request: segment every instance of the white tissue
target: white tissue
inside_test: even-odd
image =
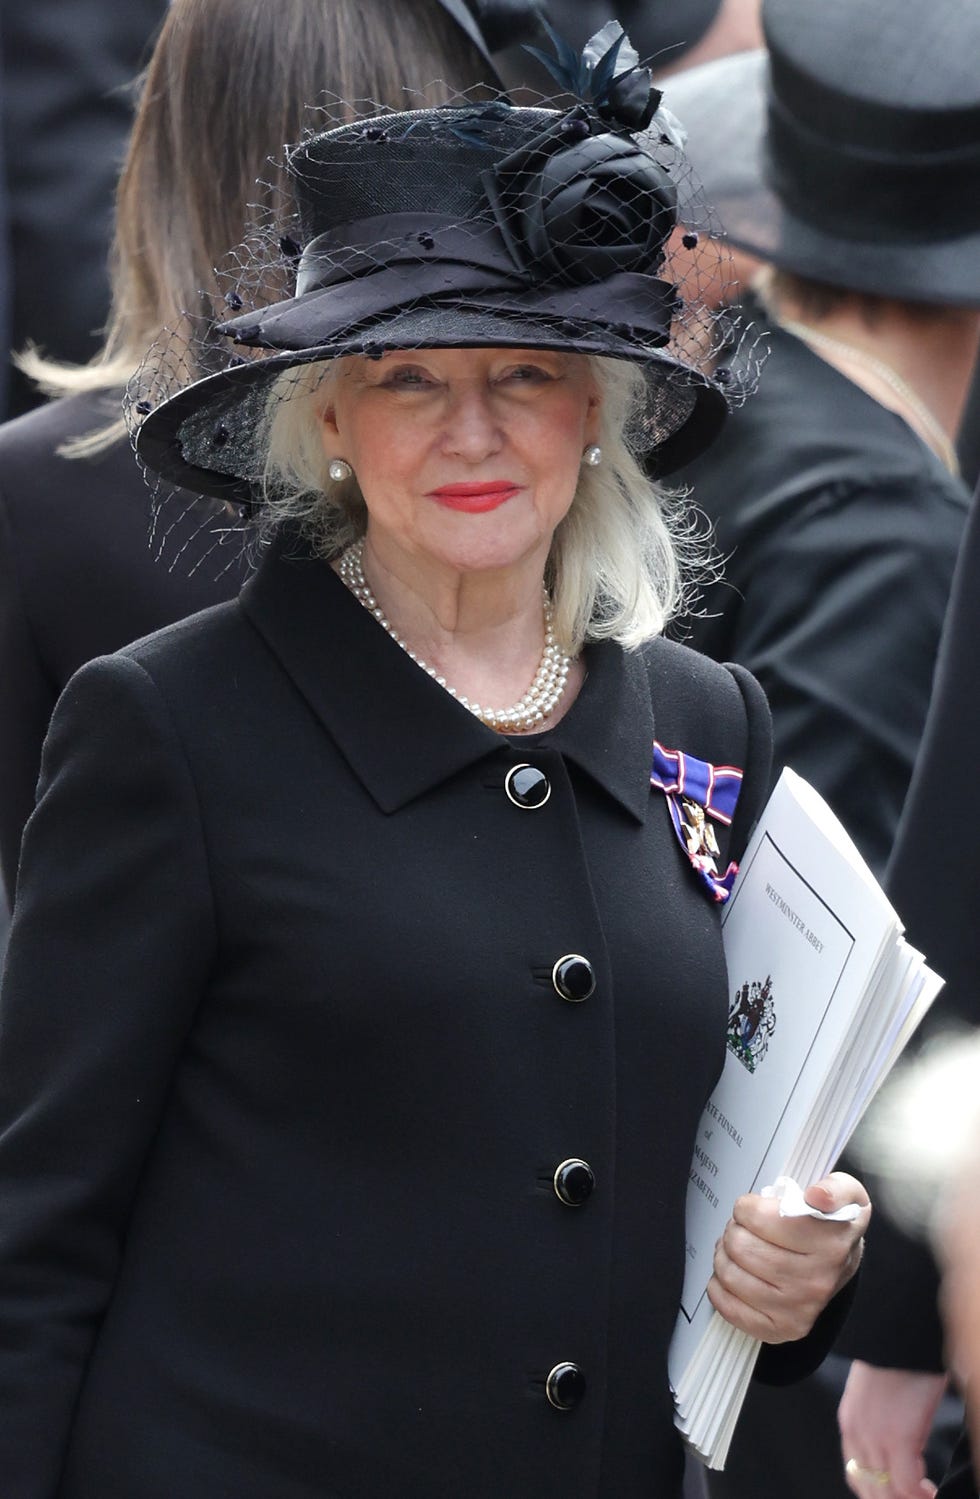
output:
[[[805,1201],[803,1190],[794,1179],[784,1176],[779,1176],[773,1185],[762,1187],[761,1196],[778,1200],[780,1217],[796,1217],[807,1216],[825,1221],[852,1222],[856,1220],[862,1209],[857,1203],[847,1204],[836,1210],[829,1213],[818,1210]]]

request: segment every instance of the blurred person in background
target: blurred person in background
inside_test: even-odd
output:
[[[547,12],[557,30],[578,48],[616,11],[642,58],[650,65],[656,78],[719,56],[761,46],[762,36],[759,13],[761,0],[623,0],[616,6],[612,0],[548,0]],[[514,82],[528,81],[528,62],[521,57]],[[510,66],[514,53],[507,52],[504,61],[505,69]]]
[[[969,1452],[980,1453],[980,1252],[980,1130],[974,1129],[962,1173],[954,1184],[954,1197],[940,1237],[940,1251],[944,1267],[942,1299],[950,1364],[965,1390],[969,1422]],[[952,1499],[952,1472],[944,1491],[944,1499]],[[972,1493],[964,1486],[963,1495],[972,1499]],[[975,1473],[968,1481],[977,1489]],[[966,1456],[961,1449],[960,1460]]]
[[[949,1221],[947,1249],[950,1265],[945,1330],[938,1300],[941,1274],[929,1249],[889,1212],[876,1213],[855,1305],[840,1344],[855,1357],[840,1410],[842,1456],[860,1469],[849,1480],[854,1494],[868,1495],[875,1486],[871,1474],[888,1473],[890,1487],[878,1489],[899,1499],[923,1499],[935,1491],[926,1473],[925,1450],[947,1383],[947,1370],[971,1378],[975,1414],[980,1370],[980,1345],[976,1340],[980,1274],[979,1171],[971,1177],[969,1164],[964,1168],[958,1210]],[[980,559],[980,510],[976,495],[961,547],[925,733],[888,873],[887,890],[905,920],[909,940],[929,953],[946,983],[915,1042],[916,1051],[942,1032],[956,1027],[980,1038],[980,1000],[977,983],[980,943],[971,899],[980,827],[971,796],[956,797],[956,788],[970,785],[980,752],[980,694],[976,691],[980,601],[976,580]],[[928,1141],[948,1187],[966,1102],[976,1108],[977,1088],[967,1100],[946,1099],[941,1088],[908,1154],[923,1156]],[[977,1485],[963,1441],[940,1487],[944,1499],[976,1499]],[[878,1129],[870,1137],[894,1162],[890,1173],[900,1198],[911,1168]],[[861,1158],[874,1168],[875,1161],[869,1144]],[[951,825],[944,813],[951,805],[957,810]]]
[[[704,615],[691,623],[690,642],[715,657],[742,661],[759,675],[773,707],[777,766],[789,762],[823,792],[879,875],[887,862],[925,717],[941,625],[970,496],[958,475],[953,445],[980,339],[980,196],[969,150],[963,145],[954,179],[949,141],[980,143],[980,91],[965,58],[980,39],[980,11],[944,0],[939,18],[907,0],[870,0],[860,8],[835,0],[815,12],[797,0],[766,0],[763,11],[770,53],[743,54],[679,74],[671,90],[689,133],[688,150],[731,243],[769,266],[741,310],[770,333],[770,352],[756,395],[735,414],[716,446],[682,475],[715,526],[725,575],[706,595]],[[736,386],[743,375],[736,357],[724,373]]]
[[[735,250],[773,268],[763,273],[764,296],[744,294],[740,311],[770,331],[771,352],[755,396],[733,415],[715,447],[682,475],[714,524],[725,568],[684,637],[717,659],[739,660],[757,674],[769,696],[774,718],[775,766],[790,763],[818,788],[837,811],[880,876],[889,857],[926,715],[941,627],[969,500],[952,450],[980,337],[979,89],[973,59],[980,44],[980,10],[947,0],[927,13],[909,0],[832,1],[816,9],[794,0],[766,0],[762,11],[770,50],[712,62],[673,79],[670,100],[688,131],[688,150]],[[825,1499],[849,1494],[840,1465],[835,1410],[848,1364],[840,1357],[793,1391],[751,1390],[724,1474],[708,1474],[711,1495],[750,1499],[768,1491]],[[736,386],[744,372],[735,358],[725,372]],[[949,1453],[936,1444],[937,1473]],[[940,947],[928,948],[942,972]],[[878,1282],[879,1305],[892,1305]],[[946,1406],[944,1429],[958,1413]]]
[[[975,370],[970,392],[966,404],[957,440],[957,452],[964,481],[973,486],[980,480],[980,364]]]
[[[2,351],[9,401],[0,406],[0,418],[18,415],[43,399],[37,388],[9,360],[8,351],[34,341],[53,358],[83,362],[97,354],[109,308],[108,254],[112,233],[112,201],[132,119],[131,81],[147,57],[152,39],[166,12],[165,0],[36,0],[25,4],[7,3],[0,10],[0,128],[6,140],[3,177],[9,209],[12,259],[13,317]]]
[[[97,352],[109,307],[108,254],[112,228],[112,199],[132,119],[130,86],[165,10],[165,0],[72,0],[72,4],[35,3],[0,6],[0,422],[43,401],[41,391],[11,362],[11,351],[33,338],[61,359],[85,360]],[[0,957],[4,949],[8,915],[0,860]],[[4,767],[0,758],[0,799],[5,796]],[[9,711],[0,687],[0,713]]]
[[[8,214],[9,210],[3,130],[3,114],[0,108],[0,349],[7,350],[10,344],[11,282],[10,247]],[[7,411],[7,392],[11,369],[4,357],[0,362],[0,415]],[[0,27],[0,80],[3,74],[2,55],[2,27]]]
[[[69,678],[84,662],[233,594],[244,577],[240,548],[210,551],[229,518],[220,506],[190,497],[169,501],[166,526],[178,526],[158,562],[162,534],[150,545],[150,496],[126,433],[121,404],[125,384],[162,332],[225,306],[214,267],[243,239],[250,215],[281,204],[283,148],[316,119],[308,107],[329,92],[401,108],[430,84],[433,100],[496,78],[484,36],[463,0],[416,0],[394,6],[384,0],[173,0],[148,68],[117,193],[112,265],[112,308],[104,346],[89,366],[69,368],[31,353],[21,366],[58,400],[0,429],[0,868],[12,900],[22,829],[33,806],[42,744],[56,699]],[[536,34],[536,7],[507,5],[508,33]],[[68,220],[50,237],[63,244],[80,226]]]

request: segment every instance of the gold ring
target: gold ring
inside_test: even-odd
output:
[[[849,1458],[845,1465],[845,1474],[849,1477],[863,1479],[878,1485],[886,1485],[891,1483],[892,1479],[889,1470],[866,1467],[858,1463],[855,1458]]]

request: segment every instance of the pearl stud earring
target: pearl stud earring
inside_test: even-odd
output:
[[[340,483],[350,479],[353,473],[352,467],[344,459],[336,458],[329,462],[328,472],[330,479],[336,483]]]
[[[584,465],[591,467],[597,467],[602,463],[603,455],[601,447],[597,445],[590,445],[585,449],[582,461]]]

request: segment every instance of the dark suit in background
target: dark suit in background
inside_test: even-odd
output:
[[[980,511],[975,497],[957,568],[926,732],[888,873],[887,888],[906,925],[909,940],[922,949],[947,983],[926,1020],[920,1041],[950,1021],[980,1029],[980,937],[974,907],[980,822],[972,789],[980,756],[980,693],[977,689],[980,628]],[[869,1231],[866,1258],[852,1319],[841,1340],[850,1355],[879,1366],[934,1371],[943,1370],[943,1335],[937,1302],[938,1276],[934,1261],[924,1245],[913,1242],[881,1211]],[[963,1448],[941,1490],[943,1499],[974,1499],[978,1490]]]
[[[6,154],[3,130],[2,92],[3,88],[2,19],[0,14],[0,418],[7,411],[10,370],[6,352],[10,345],[11,285],[10,244]]]
[[[814,785],[832,806],[879,877],[884,871],[898,825],[929,704],[936,654],[970,495],[898,414],[884,408],[796,337],[775,325],[758,390],[729,420],[715,444],[681,476],[716,527],[718,549],[726,560],[723,578],[706,592],[704,616],[690,623],[689,642],[717,660],[738,660],[758,677],[774,714],[774,771],[787,763]],[[765,328],[770,322],[757,301],[746,298],[745,316]]]
[[[0,428],[0,867],[8,893],[12,896],[22,829],[33,807],[44,736],[57,698],[70,677],[84,663],[237,592],[244,572],[237,545],[228,550],[229,570],[221,552],[207,560],[189,577],[192,561],[171,543],[158,561],[149,541],[151,496],[127,440],[95,458],[66,459],[55,452],[61,442],[105,425],[120,412],[119,393],[78,396],[56,401]],[[208,515],[214,507],[188,496],[172,502],[165,525],[189,505]]]
[[[641,58],[651,63],[655,75],[659,69],[678,64],[692,47],[698,43],[716,20],[723,0],[615,0],[548,0],[547,11],[554,28],[578,50],[613,17],[620,22]],[[548,71],[520,45],[503,52],[500,61],[506,81],[516,88],[527,85],[548,97],[556,92],[557,84]]]
[[[555,28],[578,49],[613,16],[619,21],[643,59],[653,59],[654,68],[674,62],[697,42],[715,19],[722,0],[658,0],[619,0],[615,5],[608,0],[548,0],[548,13]]]
[[[107,262],[115,187],[132,121],[131,85],[148,54],[151,38],[166,9],[164,0],[6,0],[0,11],[0,44],[3,66],[0,82],[0,127],[3,131],[15,306],[9,340],[17,350],[31,339],[53,358],[84,363],[98,351],[109,305]],[[26,410],[41,398],[19,373],[11,370],[10,415]]]
[[[796,337],[776,326],[757,393],[731,416],[715,445],[681,475],[716,526],[718,548],[726,560],[723,579],[706,591],[704,616],[693,621],[685,639],[717,659],[739,661],[758,676],[773,712],[774,771],[789,763],[825,796],[880,878],[890,854],[925,723],[943,620],[969,502],[968,492],[898,415],[884,408]],[[706,1479],[712,1499],[781,1493],[825,1499],[848,1495],[839,1455],[836,1409],[846,1373],[844,1358],[834,1357],[814,1380],[783,1390],[751,1388],[724,1471]],[[758,301],[746,297],[746,315],[761,326],[772,326]],[[774,1428],[782,1434],[775,1444],[766,1439]]]
[[[971,487],[980,481],[980,365],[978,365],[972,382],[958,436],[957,449],[964,479]]]

